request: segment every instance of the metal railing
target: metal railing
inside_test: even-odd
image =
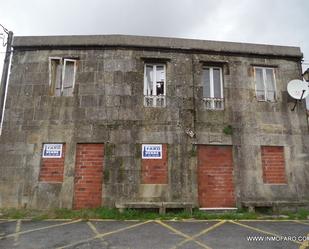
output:
[[[166,96],[162,95],[158,95],[160,96],[144,96],[144,106],[147,107],[165,107],[166,105]]]
[[[224,108],[224,99],[222,98],[203,98],[203,100],[206,106],[206,109],[213,110],[223,110]]]

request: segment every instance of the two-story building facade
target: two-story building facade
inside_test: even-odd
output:
[[[286,88],[289,80],[300,79],[302,54],[299,48],[292,47],[168,38],[113,35],[96,36],[15,37],[10,77],[2,133],[0,139],[0,207],[11,207],[52,208],[57,207],[76,208],[106,206],[112,207],[118,202],[158,202],[192,202],[199,208],[240,207],[244,205],[263,206],[283,204],[305,206],[309,200],[308,127],[304,103],[299,103],[295,111],[290,111],[295,101],[288,96]]]

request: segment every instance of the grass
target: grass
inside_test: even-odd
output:
[[[289,219],[298,219],[300,220],[309,219],[309,210],[303,209],[299,209],[298,212],[291,212],[287,211],[282,213],[284,215],[285,215],[289,217]]]
[[[65,209],[40,210],[26,209],[16,209],[12,208],[6,209],[0,209],[1,214],[0,218],[9,219],[30,219],[34,220],[57,219],[81,219],[85,220],[92,219],[104,219],[127,220],[150,220],[154,219],[171,220],[193,219],[202,220],[220,219],[233,220],[256,219],[308,219],[309,215],[309,210],[301,209],[297,212],[284,212],[279,215],[267,214],[267,215],[260,213],[251,213],[241,210],[217,213],[211,212],[206,212],[195,209],[192,214],[184,211],[178,212],[168,212],[165,214],[160,214],[154,211],[133,209],[126,209],[123,213],[119,213],[117,209],[101,207],[102,208],[77,210]]]

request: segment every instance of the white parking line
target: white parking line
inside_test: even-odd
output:
[[[19,235],[33,232],[47,229],[57,227],[66,225],[76,223],[82,221],[80,220],[76,220],[74,221],[58,224],[53,225],[39,228],[25,231],[16,233],[9,234],[5,236],[1,237],[0,236],[0,240],[6,238],[14,237],[18,234]]]
[[[18,246],[19,244],[18,240],[19,238],[19,233],[21,229],[21,220],[19,220],[16,222],[16,226],[14,240],[14,246]]]

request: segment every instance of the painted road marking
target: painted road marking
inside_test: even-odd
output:
[[[247,229],[256,231],[260,233],[267,234],[273,236],[282,236],[271,232],[267,231],[248,225],[240,223],[236,221],[229,220],[229,221],[222,220],[214,225],[204,230],[193,236],[188,235],[163,222],[159,221],[154,221],[150,220],[125,227],[112,231],[105,233],[100,234],[96,228],[91,222],[87,222],[88,225],[93,232],[94,232],[95,236],[91,238],[79,241],[73,243],[59,248],[65,248],[76,245],[81,243],[86,242],[97,239],[101,239],[106,236],[127,230],[151,222],[155,222],[167,228],[172,231],[181,236],[185,239],[178,244],[172,248],[177,248],[182,245],[190,241],[197,243],[201,247],[210,249],[210,247],[196,240],[196,238],[211,231],[217,227],[225,223],[225,222],[229,222],[243,227]],[[0,239],[10,238],[10,237],[14,238],[14,244],[18,245],[20,235],[47,229],[66,225],[76,223],[82,220],[76,220],[59,224],[52,225],[30,230],[20,232],[21,229],[22,221],[27,219],[23,219],[21,220],[1,220],[0,224],[8,222],[16,222],[16,228],[14,233],[3,236],[5,234],[0,234]],[[272,222],[293,222],[306,225],[309,225],[309,224],[304,221],[294,220],[243,220],[246,221],[263,222],[267,221]],[[293,242],[300,245],[299,249],[309,248],[309,241],[300,242],[292,241]],[[191,220],[187,220],[184,222],[196,222]],[[99,220],[95,220],[104,222],[105,220]],[[60,221],[55,219],[51,221]],[[309,234],[306,236],[309,237]]]
[[[100,234],[96,228],[91,222],[87,222],[88,225],[95,235],[99,235]],[[108,242],[103,239],[105,238],[100,238],[100,239],[104,244],[107,248],[109,246]]]
[[[278,220],[274,219],[260,219],[262,220],[256,219],[257,220],[253,219],[244,219],[242,220],[237,220],[239,221],[258,222],[277,222],[275,223],[282,222],[288,222],[295,221],[297,220],[286,219],[282,219]]]
[[[0,220],[0,224],[10,222],[16,221],[14,220]]]
[[[97,230],[95,226],[90,222],[87,222],[87,224],[96,235],[100,234]]]
[[[236,221],[229,220],[228,222],[244,227],[248,229],[256,231],[261,233],[270,235],[273,236],[280,237],[283,235],[280,235],[270,232],[257,228],[251,226],[236,222]],[[290,241],[298,244],[303,244],[297,241]]]
[[[216,228],[222,225],[226,222],[225,220],[221,220],[221,221],[217,223],[210,227],[209,227],[194,235],[189,238],[186,239],[179,243],[175,246],[172,248],[175,249],[190,241],[196,241],[195,239],[202,235],[206,234]],[[210,248],[209,245],[208,247]]]
[[[17,233],[19,235],[20,235],[29,233],[37,231],[39,231],[51,228],[62,226],[75,223],[82,221],[79,219],[80,220],[76,220],[69,222],[58,224],[53,225],[39,228],[25,231],[20,232],[16,233],[14,233],[1,237],[0,236],[0,240],[6,238],[15,237]]]
[[[78,245],[79,244],[91,241],[96,239],[105,237],[106,236],[120,232],[133,228],[149,223],[154,221],[150,220],[149,220],[144,222],[143,222],[122,228],[112,231],[105,233],[99,234],[93,237],[83,240],[78,241],[61,247],[55,248],[58,249],[62,249]]]
[[[192,241],[196,243],[202,247],[207,249],[211,249],[210,247],[200,242],[195,240],[195,239],[188,235],[178,230],[173,227],[168,225],[169,224],[164,223],[161,221],[158,220],[155,222],[166,228],[181,236],[185,238],[189,241]],[[177,246],[176,244],[176,247],[172,247],[172,248],[176,248]]]
[[[93,222],[97,222],[112,221],[118,221],[120,220],[114,219],[89,219],[89,221]],[[120,221],[128,222],[139,222],[142,221],[137,219],[135,220],[131,219],[133,220],[127,220],[125,219]]]
[[[293,222],[306,225],[309,225],[309,223],[297,220],[293,220]]]
[[[221,221],[208,228],[205,229],[193,236],[191,237],[194,239],[195,239],[202,235],[206,234],[216,228],[222,225],[226,222],[225,220],[221,220]],[[176,245],[174,248],[176,248],[190,241],[191,240],[187,239],[183,241]]]
[[[18,240],[19,238],[19,233],[21,229],[21,220],[19,220],[16,222],[16,226],[14,240],[14,246],[20,245],[19,244]]]
[[[238,221],[244,221],[263,222],[303,222],[304,224],[308,224],[309,220],[302,220],[282,219],[278,220],[274,219],[244,219]],[[192,218],[193,219],[186,219],[172,220],[168,220],[166,221],[173,222],[205,222],[205,220],[196,220]],[[25,221],[33,221],[33,219],[28,218],[26,219],[0,219],[0,224],[9,222],[13,222],[18,220]],[[105,221],[120,221],[117,219],[102,219],[96,218],[98,219],[87,219],[90,221],[104,222]],[[44,219],[44,221],[72,221],[72,219]],[[207,221],[217,221],[219,222],[223,220],[221,219],[207,219]],[[139,221],[141,220],[121,220],[123,221],[134,222]]]

